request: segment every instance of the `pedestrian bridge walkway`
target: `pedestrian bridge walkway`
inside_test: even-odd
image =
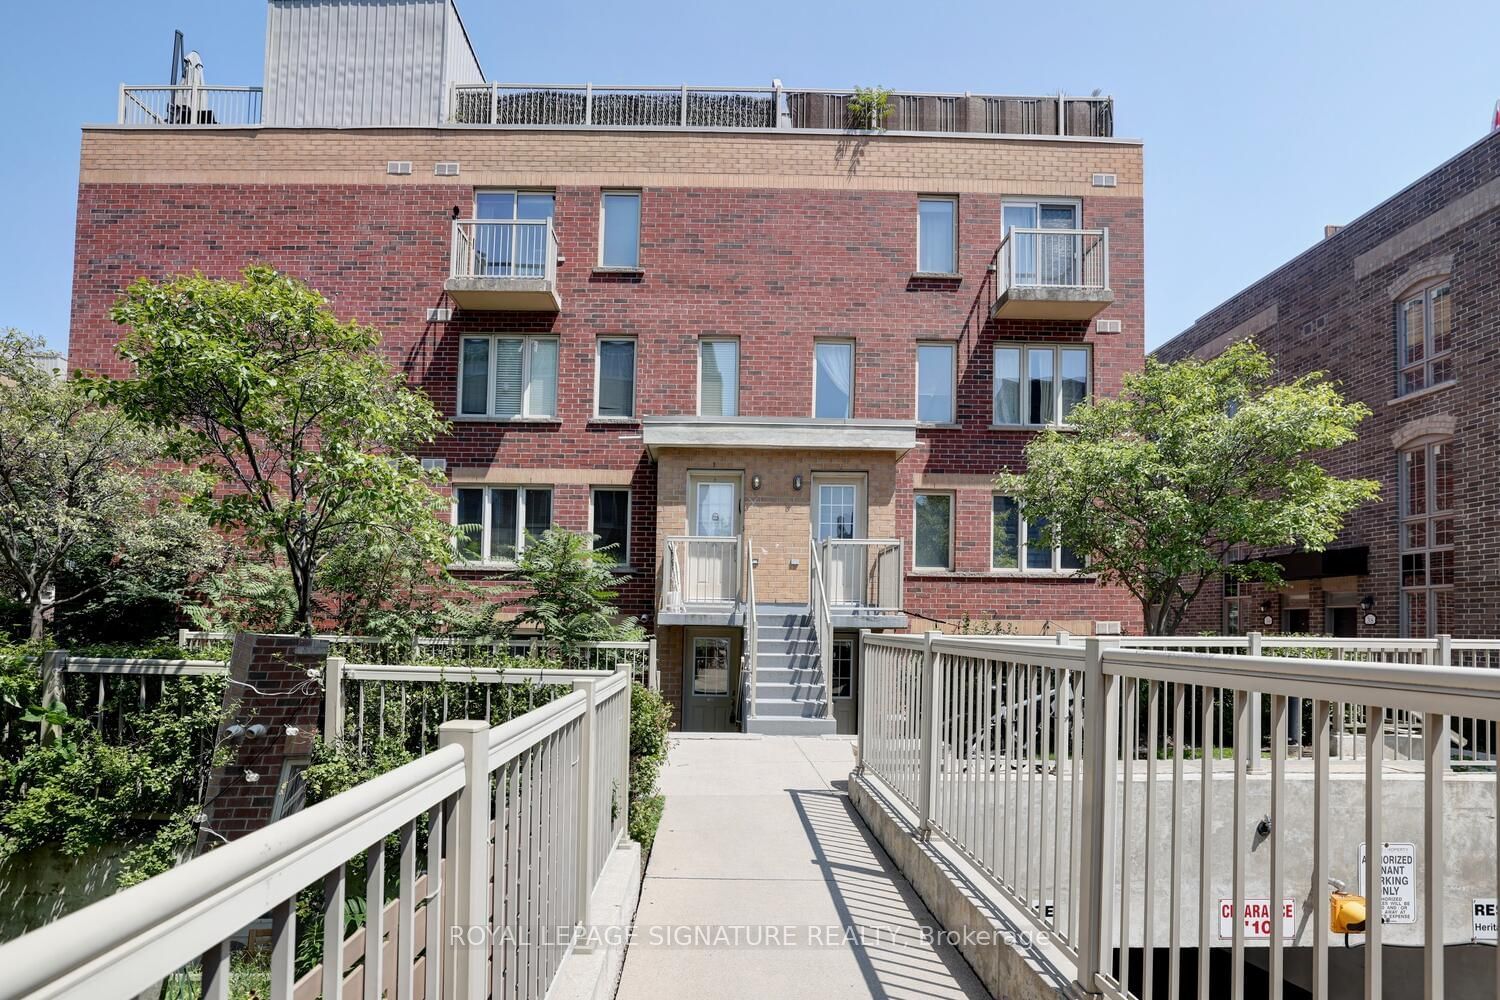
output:
[[[619,994],[620,1000],[671,1000],[675,998],[855,997],[914,998],[983,997],[989,996],[957,950],[942,940],[940,927],[852,808],[845,790],[853,759],[853,739],[829,737],[732,737],[677,739],[661,780],[668,804],[648,867]]]

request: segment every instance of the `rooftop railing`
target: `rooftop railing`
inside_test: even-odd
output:
[[[450,105],[453,124],[523,127],[720,128],[730,129],[851,129],[866,125],[849,111],[853,91],[773,87],[599,86],[589,84],[456,83]],[[1113,136],[1113,101],[1110,97],[1030,96],[942,93],[892,93],[883,127],[892,131],[1105,137]]]
[[[260,125],[262,116],[262,87],[157,86],[134,86],[120,85],[118,123],[125,125],[170,126],[203,126],[207,125],[246,126]]]

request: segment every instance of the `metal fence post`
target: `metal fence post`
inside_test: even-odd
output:
[[[936,793],[939,721],[938,716],[940,676],[937,666],[937,660],[932,648],[934,637],[942,634],[935,631],[929,631],[924,634],[919,747],[920,768],[918,802],[919,808],[917,833],[921,839],[929,838]]]
[[[866,643],[870,633],[870,629],[860,629],[857,653],[858,668],[855,672],[855,688],[854,692],[856,712],[856,756],[855,773],[859,775],[864,773],[866,714]]]
[[[440,746],[459,745],[464,753],[465,784],[459,795],[449,842],[450,898],[449,918],[442,947],[446,967],[442,979],[446,1000],[480,1000],[487,994],[486,969],[490,929],[488,925],[489,839],[488,723],[480,720],[456,720],[443,723],[439,729]]]
[[[657,646],[657,640],[654,636],[648,640],[648,661],[647,682],[651,690],[660,692],[660,684],[658,675]]]
[[[1258,772],[1260,764],[1260,749],[1262,741],[1262,694],[1257,691],[1251,694],[1250,709],[1250,722],[1249,745],[1246,756],[1246,770],[1250,772]],[[1250,630],[1247,634],[1247,655],[1254,657],[1261,657],[1262,632]],[[1275,748],[1273,741],[1273,753]]]
[[[50,709],[54,706],[65,707],[63,675],[67,669],[68,653],[64,650],[49,650],[43,656],[41,674],[41,695],[43,709]],[[46,722],[45,716],[40,725],[39,739],[44,743],[61,736],[61,726]],[[103,724],[101,712],[101,728]]]
[[[334,740],[343,738],[344,732],[344,711],[341,680],[345,661],[344,657],[330,656],[326,658],[323,681],[324,691],[324,705],[323,734],[324,738]]]
[[[576,888],[579,926],[587,926],[589,921],[589,902],[592,886],[592,849],[597,818],[594,811],[598,730],[596,719],[597,704],[595,682],[588,680],[575,680],[572,686],[574,691],[583,691],[586,696],[586,709],[581,721],[581,736],[578,815],[580,824],[576,864],[577,870]]]
[[[1103,657],[1107,648],[1117,645],[1117,639],[1085,638],[1083,721],[1083,770],[1082,853],[1080,860],[1079,985],[1090,994],[1103,992],[1098,976],[1113,967],[1105,952],[1110,947],[1109,914],[1113,899],[1112,848],[1118,748],[1119,686],[1116,678],[1104,670]]]

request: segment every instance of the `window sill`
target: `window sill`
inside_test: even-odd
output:
[[[518,568],[517,563],[478,561],[460,561],[448,563],[446,568],[450,571],[505,572],[515,572]]]
[[[907,571],[906,576],[915,578],[938,579],[958,579],[1061,580],[1075,580],[1092,581],[1096,580],[1096,575],[1067,570],[1062,571],[1020,570],[993,570],[983,571],[918,568]]]
[[[956,422],[923,422],[919,421],[916,425],[918,430],[953,430],[962,429],[962,425]]]
[[[563,424],[561,418],[555,417],[500,417],[477,415],[457,415],[451,418],[455,422],[464,423],[556,425]]]
[[[644,270],[641,266],[623,267],[607,266],[601,265],[593,268],[591,274],[598,275],[637,276],[644,274]]]
[[[957,282],[962,280],[962,274],[957,272],[933,272],[917,271],[912,273],[911,278],[914,280],[933,280]]]
[[[588,425],[623,426],[640,426],[640,419],[635,417],[621,417],[593,416],[588,421]]]
[[[999,424],[993,423],[989,426],[989,430],[996,431],[1039,432],[1047,430],[1070,431],[1075,429],[1073,425],[1065,424]]]
[[[1393,406],[1431,396],[1446,391],[1456,385],[1456,379],[1452,379],[1439,383],[1401,395],[1388,401],[1386,406]]]

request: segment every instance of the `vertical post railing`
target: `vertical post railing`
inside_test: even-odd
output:
[[[936,656],[933,649],[933,639],[942,633],[929,630],[924,636],[920,686],[919,745],[918,836],[924,840],[929,837],[937,790],[940,722],[938,714],[941,679]]]
[[[1245,770],[1252,773],[1259,771],[1260,759],[1260,748],[1262,741],[1262,695],[1257,691],[1250,694],[1250,731],[1247,746],[1237,751],[1245,754]],[[1262,655],[1261,649],[1262,633],[1254,630],[1247,634],[1247,655],[1257,657]],[[1272,747],[1273,755],[1276,751],[1276,744],[1273,737]],[[1273,723],[1272,732],[1277,732]]]
[[[1109,227],[1103,227],[1102,234],[1101,251],[1103,255],[1102,266],[1102,288],[1107,289],[1111,287],[1109,269],[1110,265],[1109,242]]]
[[[576,902],[579,924],[586,927],[593,877],[593,850],[596,823],[594,790],[598,740],[596,681],[578,680],[573,683],[573,690],[585,692],[586,705],[580,728],[581,746],[579,757],[579,793],[578,813],[579,825],[577,849]]]
[[[1080,859],[1079,983],[1087,993],[1103,993],[1100,975],[1110,968],[1109,913],[1113,896],[1113,820],[1119,733],[1119,687],[1117,678],[1105,671],[1103,660],[1106,650],[1117,643],[1114,639],[1086,638],[1083,676],[1084,692],[1082,855]]]
[[[327,741],[341,739],[344,734],[344,713],[342,683],[342,677],[345,664],[345,657],[329,656],[325,661],[323,680],[324,701],[323,736]]]
[[[448,925],[441,942],[427,942],[447,958],[443,980],[445,1000],[472,1000],[485,996],[488,933],[489,821],[488,722],[477,720],[456,720],[443,723],[440,729],[440,745],[458,744],[464,754],[465,783],[458,796],[453,833],[450,842],[450,901]]]

